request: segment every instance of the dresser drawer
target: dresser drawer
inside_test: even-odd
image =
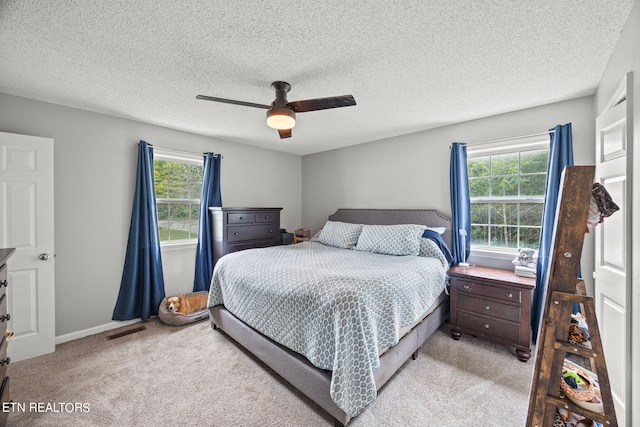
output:
[[[486,285],[462,279],[458,279],[454,281],[457,290],[464,292],[490,297],[507,301],[512,301],[520,304],[522,299],[521,290],[508,288]]]
[[[0,335],[4,337],[4,335],[7,329],[7,323],[9,319],[9,314],[7,314],[7,298],[6,294],[0,295]]]
[[[457,300],[457,308],[489,316],[516,322],[520,322],[521,318],[521,307],[516,305],[510,305],[484,299],[472,297],[464,294],[459,294]]]
[[[9,364],[9,360],[7,357],[7,342],[6,337],[3,333],[2,338],[0,345],[0,379],[4,378],[6,376],[7,366]]]
[[[4,377],[1,379],[2,383],[0,387],[0,398],[2,403],[10,403],[9,390],[9,377]],[[5,412],[0,410],[0,425],[6,425],[7,419],[10,411]]]
[[[491,335],[515,342],[519,342],[520,326],[501,321],[494,318],[489,318],[478,316],[463,312],[459,312],[457,324],[461,327],[478,331],[479,333]]]
[[[251,224],[255,222],[255,216],[254,212],[249,212],[245,213],[227,213],[227,224]]]
[[[233,243],[228,244],[226,247],[225,254],[236,252],[248,249],[271,247],[278,243],[273,239],[265,240]]]
[[[6,289],[8,285],[8,282],[7,265],[5,264],[0,267],[0,295],[4,295],[6,293]]]
[[[278,236],[279,230],[275,225],[266,224],[266,225],[233,226],[228,226],[227,239],[228,242],[234,242],[248,240],[269,238]]]
[[[262,212],[259,211],[255,212],[255,222],[257,223],[276,222],[279,224],[280,221],[279,216],[279,212]]]

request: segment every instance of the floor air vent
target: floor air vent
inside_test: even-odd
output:
[[[121,330],[113,333],[109,335],[107,335],[108,340],[112,340],[118,338],[132,334],[145,330],[147,330],[145,326],[140,325],[135,327],[124,330]]]

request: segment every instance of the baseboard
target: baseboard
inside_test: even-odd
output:
[[[140,318],[127,321],[113,321],[109,323],[102,325],[67,334],[56,336],[55,341],[56,345],[60,344],[85,337],[121,327],[140,322]]]

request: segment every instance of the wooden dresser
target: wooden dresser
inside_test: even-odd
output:
[[[9,378],[7,375],[7,366],[11,360],[7,356],[7,338],[5,334],[7,330],[7,323],[11,316],[7,312],[7,295],[6,291],[8,286],[7,259],[15,252],[15,248],[2,248],[0,251],[0,333],[1,337],[0,350],[0,378],[2,382],[0,389],[1,402],[4,404],[10,402],[9,391]],[[0,411],[0,427],[6,424],[9,412]]]
[[[531,355],[531,329],[530,325],[532,294],[535,287],[535,279],[516,276],[513,271],[474,266],[465,268],[454,266],[449,272],[451,279],[450,306],[450,331],[452,338],[459,340],[462,332],[489,339],[507,345],[515,347],[518,359],[524,362],[528,361]]]
[[[214,266],[220,257],[229,253],[246,249],[267,247],[281,244],[280,229],[280,212],[283,208],[225,208],[215,207],[209,209],[212,221],[212,231]]]

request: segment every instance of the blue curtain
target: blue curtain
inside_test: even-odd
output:
[[[553,241],[553,232],[560,186],[561,175],[565,167],[573,165],[572,132],[571,123],[560,125],[550,130],[550,149],[543,212],[542,227],[536,272],[536,289],[534,289],[531,324],[533,335],[533,342],[536,342],[539,329],[539,325],[544,308],[543,306],[547,288],[547,274],[550,252]]]
[[[454,264],[467,260],[470,252],[470,202],[467,163],[467,157],[466,144],[455,142],[451,148],[450,171],[450,193],[452,217],[452,252]],[[467,234],[464,247],[459,232],[462,228]]]
[[[159,305],[165,295],[159,236],[154,183],[153,150],[151,146],[144,141],[140,141],[138,149],[138,161],[135,193],[126,254],[119,294],[113,313],[112,320],[128,320],[139,318],[145,320],[154,315],[158,314]]]
[[[214,265],[213,262],[213,247],[211,227],[212,227],[208,207],[221,207],[220,173],[221,159],[222,157],[209,152],[204,154],[203,184],[202,189],[196,258],[193,292],[209,290]]]

